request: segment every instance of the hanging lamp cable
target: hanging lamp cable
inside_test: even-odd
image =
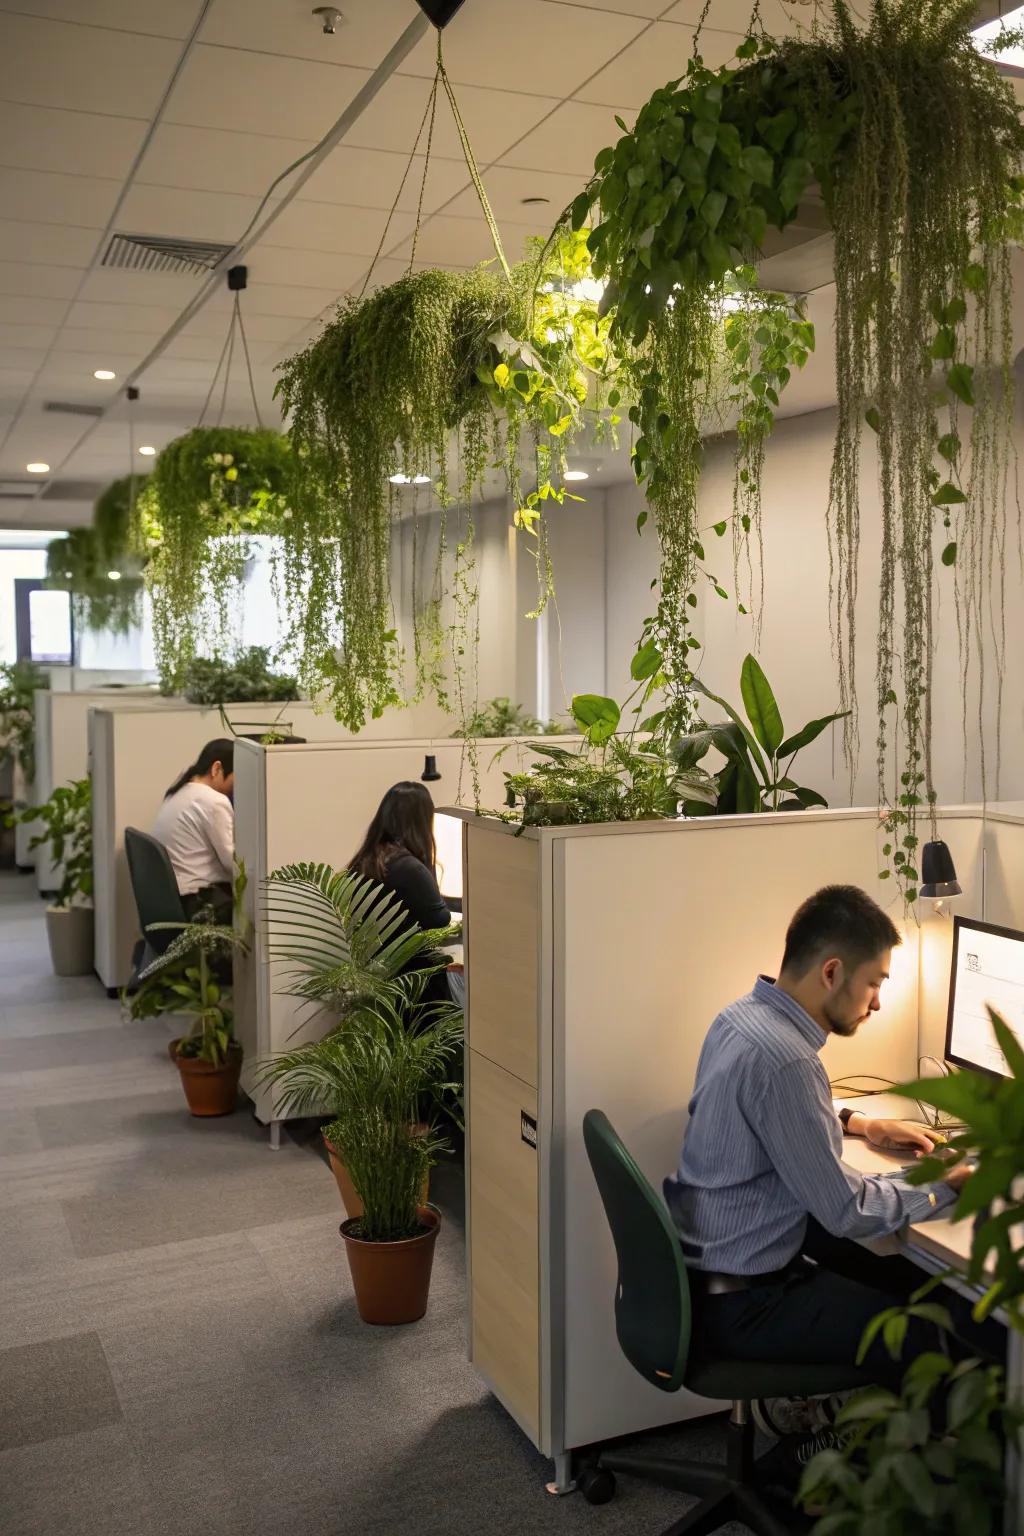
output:
[[[231,320],[222,350],[201,412],[198,419],[197,426],[202,426],[207,415],[228,350],[233,333],[234,325],[234,315],[232,314]]]
[[[237,313],[237,301],[232,310],[228,336],[228,346],[226,367],[224,371],[223,384],[219,411],[215,425],[218,429],[222,425],[225,411],[234,351],[235,332]]]
[[[236,290],[234,305],[235,316],[244,354],[252,402],[258,427],[262,429],[264,425],[255,388],[254,378],[240,301],[240,293]]]

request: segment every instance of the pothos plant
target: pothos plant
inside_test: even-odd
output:
[[[865,426],[876,434],[883,523],[876,660],[879,796],[896,851],[914,850],[917,809],[931,794],[932,580],[935,536],[942,539],[942,561],[954,567],[964,672],[983,644],[992,571],[1006,534],[1003,506],[1012,418],[1011,242],[1020,227],[1022,129],[1012,90],[973,46],[974,9],[968,0],[944,0],[931,7],[876,1],[866,26],[858,25],[844,0],[834,0],[827,18],[798,39],[747,38],[737,50],[737,68],[706,69],[696,51],[684,77],[655,92],[630,132],[597,156],[594,178],[572,207],[572,225],[595,221],[589,240],[596,274],[608,278],[614,337],[626,355],[636,392],[634,464],[654,512],[663,551],[658,629],[680,716],[685,717],[689,603],[696,577],[696,498],[700,469],[700,421],[707,411],[713,336],[729,270],[757,256],[769,228],[784,229],[809,195],[821,198],[831,226],[835,250],[838,419],[828,509],[834,629],[851,782],[857,750],[857,699],[854,680],[860,527],[860,445]],[[893,744],[886,714],[898,658],[902,670],[900,744]],[[916,895],[916,870],[906,857],[897,870],[908,901]],[[891,796],[887,767],[894,752],[899,793]]]
[[[412,520],[415,570],[413,655],[417,691],[429,687],[464,718],[473,710],[472,690],[465,687],[478,621],[473,554],[473,504],[491,467],[504,468],[518,525],[537,541],[541,608],[551,589],[542,515],[544,504],[565,499],[565,446],[579,434],[615,431],[615,391],[603,388],[615,371],[595,290],[584,282],[589,266],[585,240],[571,235],[508,270],[489,263],[465,273],[428,270],[409,275],[365,297],[345,299],[336,317],[306,350],[284,364],[278,388],[302,471],[283,555],[283,587],[304,687],[330,696],[339,718],[354,729],[401,698],[402,658],[392,606],[391,540],[394,526],[406,515]],[[442,517],[433,570],[421,581],[417,541],[421,507],[414,488],[429,481]],[[448,510],[458,503],[461,515],[453,550],[449,550]],[[525,441],[533,461],[528,476],[519,459]]]
[[[296,469],[290,442],[283,434],[263,429],[198,427],[164,447],[136,504],[135,540],[146,559],[146,584],[152,598],[156,657],[163,687],[177,689],[200,639],[222,651],[234,649],[235,605],[253,535],[279,533],[287,524]]]
[[[141,562],[132,546],[131,529],[134,499],[140,480],[128,475],[111,483],[95,502],[92,524],[78,528],[48,545],[46,583],[50,589],[67,591],[71,596],[77,626],[91,631],[127,635],[142,624],[142,589]]]

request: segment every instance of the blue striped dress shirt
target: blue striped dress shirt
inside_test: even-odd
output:
[[[945,1183],[913,1188],[898,1176],[861,1175],[842,1163],[843,1134],[832,1101],[827,1075],[818,1055],[828,1037],[799,1004],[768,978],[758,977],[752,993],[726,1008],[714,1021],[701,1052],[678,1171],[665,1181],[665,1195],[680,1233],[687,1262],[696,1268],[743,1276],[766,1273],[785,1267],[800,1251],[810,1214],[831,1234],[854,1239],[883,1236],[955,1202],[955,1192]]]

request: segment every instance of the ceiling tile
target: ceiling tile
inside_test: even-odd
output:
[[[27,262],[0,261],[0,295],[11,296],[59,298],[70,298],[74,293],[81,278],[81,273],[69,267],[43,266]]]
[[[692,53],[694,31],[686,26],[657,23],[643,34],[575,95],[576,100],[614,106],[625,103],[634,110],[639,109],[660,86],[683,75]],[[717,68],[733,57],[740,35],[705,30],[702,36],[702,55],[709,68]]]
[[[267,282],[296,286],[331,289],[340,295],[365,272],[368,262],[365,257],[318,252],[300,252],[288,249],[259,246],[250,254],[250,269],[254,277]]]
[[[567,101],[500,159],[502,164],[544,170],[554,165],[564,172],[586,178],[591,173],[595,156],[606,145],[614,142],[620,134],[612,108]],[[628,123],[633,114],[624,108],[619,112]]]
[[[646,23],[641,19],[607,11],[599,19],[582,15],[572,8],[543,4],[538,0],[518,0],[511,6],[504,0],[472,0],[444,34],[445,67],[452,83],[503,90],[522,88],[538,94],[561,97],[572,94],[573,89],[621,51]],[[400,68],[402,72],[434,76],[436,45],[434,34],[428,35]]]
[[[0,260],[48,264],[59,266],[83,268],[90,264],[98,243],[97,229],[0,219]]]
[[[228,55],[223,49],[199,46],[193,50],[176,84],[164,119],[169,122],[316,141],[330,128],[368,77],[368,71],[248,52]]]
[[[113,340],[122,359],[131,359],[135,365],[160,338],[160,332],[129,333],[121,329],[113,339],[107,330],[65,326],[61,331],[55,345],[55,352],[81,352],[87,354],[90,359],[102,357],[104,362],[92,362],[91,367],[108,366],[116,369],[116,365],[108,360],[110,347]]]
[[[243,302],[245,315],[266,315],[287,316],[296,321],[313,318],[337,300],[338,290],[331,288],[300,288],[262,282],[254,279],[250,272],[250,284]]]
[[[111,180],[0,167],[0,207],[10,220],[90,227],[101,230],[114,209],[121,183]]]
[[[581,190],[580,177],[553,171],[537,171],[512,167],[494,166],[487,171],[485,184],[488,200],[496,217],[500,220],[509,219],[538,228],[550,229],[561,211]],[[443,210],[446,214],[470,217],[481,217],[476,189],[470,184]],[[546,204],[524,205],[523,198],[542,196],[549,200]]]
[[[576,10],[613,11],[653,19],[665,8],[666,0],[543,0],[549,6],[561,5]]]
[[[195,127],[174,123],[160,123],[148,147],[139,171],[139,180],[155,185],[262,196],[274,178],[315,142],[228,130]]]
[[[232,244],[239,239],[257,210],[259,199],[224,193],[199,192],[152,186],[137,182],[131,187],[118,214],[118,229],[135,234],[188,237]]]
[[[283,247],[305,251],[331,251],[370,256],[376,252],[387,223],[387,214],[381,210],[302,201],[297,199],[284,209],[269,229],[261,244],[262,248]],[[414,215],[396,213],[391,222],[387,237],[388,247],[396,244],[414,229]]]
[[[303,200],[343,203],[365,207],[391,209],[409,162],[408,146],[403,153],[342,144],[335,147],[302,188]],[[460,150],[456,159],[448,159],[432,153],[423,200],[424,211],[433,212],[469,184],[469,174]],[[424,156],[416,156],[408,172],[398,205],[399,211],[416,212],[423,178]]]
[[[34,170],[66,172],[70,174],[124,179],[142,142],[146,126],[143,121],[86,113],[65,111],[0,101],[0,163]]]
[[[27,349],[37,350],[48,348],[57,333],[57,326],[12,323],[7,322],[0,324],[0,348]]]
[[[752,0],[712,0],[706,24],[707,28],[746,35],[751,20]],[[763,0],[758,10],[765,29],[772,36],[778,37],[788,35],[794,30],[795,21],[801,19],[786,12],[780,0]],[[670,22],[679,22],[695,28],[703,8],[703,0],[679,0],[667,11],[663,19]]]
[[[253,5],[252,0],[218,0],[203,27],[201,42],[238,50],[255,50],[273,55],[311,60],[330,65],[352,65],[369,69],[375,68],[417,14],[410,0],[357,0],[352,4],[339,6],[347,20],[333,35],[325,34],[305,0],[275,0],[274,4]]]
[[[443,264],[459,268],[467,268],[478,262],[493,259],[494,250],[489,231],[481,213],[477,219],[436,216],[421,228],[417,248],[418,264]],[[522,257],[526,240],[537,231],[533,226],[503,221],[500,231],[508,260],[512,264]],[[390,250],[388,254],[400,258],[408,255],[412,241],[405,241],[396,249]]]
[[[152,334],[164,331],[174,323],[180,312],[177,308],[129,304],[109,304],[79,301],[72,305],[66,323],[70,326],[97,332],[107,331],[116,337],[123,334],[130,336],[140,333]]]
[[[517,94],[464,86],[458,90],[459,107],[477,160],[481,166],[502,156],[505,151],[559,105],[559,98]],[[427,100],[429,87],[424,79],[398,74],[390,79],[350,130],[345,142],[354,145],[410,153]],[[462,152],[455,124],[445,102],[438,107],[433,139],[433,152],[449,159],[461,159]]]
[[[243,296],[242,314],[248,344],[281,341],[294,333],[296,322],[294,317],[256,314],[248,309]],[[226,339],[230,322],[230,311],[214,311],[207,306],[178,334],[185,337],[213,338],[222,347]],[[244,375],[244,361],[240,344],[236,336],[232,368],[241,380]]]
[[[189,303],[202,286],[201,276],[109,268],[98,268],[86,276],[79,297],[83,301],[103,303],[171,306],[179,310]]]
[[[136,118],[152,118],[180,54],[179,43],[165,39],[0,13],[0,99]]]
[[[55,298],[0,297],[0,323],[14,323],[22,325],[60,326],[69,308],[66,300]]]
[[[84,11],[82,0],[6,0],[0,9],[95,27],[111,28],[169,38],[185,39],[193,26],[199,11],[199,0],[88,0],[88,9]]]

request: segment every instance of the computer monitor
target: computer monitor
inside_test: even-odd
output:
[[[958,916],[955,920],[945,1055],[950,1064],[1004,1076],[1011,1076],[1007,1062],[996,1041],[987,1010],[990,1004],[1001,1016],[1024,1047],[1024,933]]]

